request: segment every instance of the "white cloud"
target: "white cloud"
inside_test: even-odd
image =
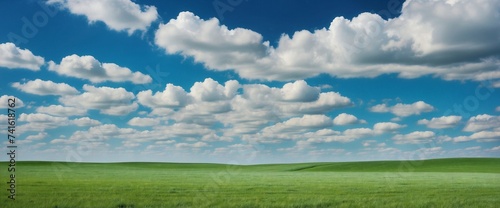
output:
[[[443,117],[435,118],[430,119],[432,120],[422,119],[417,122],[421,125],[426,125],[428,128],[437,129],[451,128],[455,126],[460,122],[462,117],[460,116],[441,116]]]
[[[353,104],[349,98],[343,96],[339,93],[335,92],[323,92],[325,93],[320,93],[319,97],[316,101],[312,102],[287,103],[283,103],[277,106],[281,111],[287,114],[320,114],[328,112],[334,109],[336,109],[350,106]]]
[[[179,53],[185,56],[193,57],[196,62],[203,63],[207,68],[217,70],[235,70],[241,77],[252,79],[281,80],[303,79],[323,73],[342,78],[359,77],[374,77],[384,74],[395,73],[404,78],[413,78],[431,75],[447,80],[475,80],[500,79],[500,73],[497,69],[500,65],[500,58],[496,49],[500,47],[499,28],[500,17],[497,12],[500,8],[500,2],[488,0],[480,0],[476,2],[465,0],[447,1],[422,0],[418,1],[406,1],[400,16],[389,20],[384,20],[378,14],[362,13],[350,20],[340,17],[335,18],[328,27],[310,31],[302,30],[290,35],[283,34],[276,46],[270,46],[268,41],[264,42],[261,35],[253,31],[241,28],[229,29],[216,19],[203,20],[189,12],[183,12],[165,24],[161,24],[155,35],[155,43],[169,54]],[[443,11],[448,11],[444,17]]]
[[[394,140],[395,144],[417,144],[428,143],[435,139],[435,133],[431,131],[416,131],[405,135],[401,134],[395,135],[392,139]]]
[[[500,151],[500,146],[496,146],[496,147],[491,148],[490,151]]]
[[[193,144],[187,143],[179,143],[175,144],[175,147],[179,149],[197,148],[200,148],[210,146],[207,143],[203,142],[197,142],[195,143],[191,143]]]
[[[204,63],[207,68],[214,69],[230,69],[236,66],[252,64],[260,58],[265,55],[266,47],[262,42],[262,36],[259,34],[250,30],[238,28],[231,30],[224,26],[219,26],[219,21],[215,18],[206,21],[201,19],[190,12],[181,12],[176,19],[172,19],[166,24],[161,24],[155,34],[155,44],[165,49],[168,54],[173,54],[180,53],[185,56],[193,56],[196,62]]]
[[[63,117],[78,116],[85,115],[87,111],[88,110],[80,108],[74,107],[70,107],[59,105],[52,105],[48,106],[41,106],[36,109],[36,112],[41,113],[48,114],[50,115]]]
[[[25,140],[41,140],[47,137],[49,135],[45,132],[41,132],[35,135],[30,135],[25,138]]]
[[[471,147],[465,148],[465,150],[470,151],[479,150],[482,148],[479,146],[473,146],[475,147]]]
[[[82,117],[84,118],[79,118],[72,120],[72,123],[78,126],[96,126],[101,125],[101,122],[90,118],[88,117]]]
[[[138,104],[132,101],[135,97],[133,93],[127,91],[123,88],[96,87],[89,85],[84,85],[83,88],[86,92],[79,95],[71,96],[64,96],[59,99],[60,102],[67,106],[76,107],[84,109],[95,109],[100,110],[101,113],[109,115],[124,115],[134,111],[138,108]]]
[[[148,75],[143,74],[140,72],[133,72],[128,68],[119,66],[113,63],[102,63],[100,62],[92,56],[80,56],[73,54],[74,55],[67,56],[62,59],[59,65],[52,61],[49,62],[49,70],[65,76],[74,77],[82,79],[87,79],[94,83],[98,83],[107,81],[118,82],[124,82],[128,81],[137,84],[143,84],[150,83],[153,79]]]
[[[89,23],[93,23],[99,21],[103,22],[111,29],[118,31],[126,31],[130,34],[137,30],[142,31],[146,31],[149,27],[159,16],[155,6],[141,6],[129,0],[107,0],[103,1],[99,0],[48,0],[47,4],[58,4],[67,9],[72,13],[78,15],[83,15],[88,19]]]
[[[18,122],[27,122],[27,124],[21,125],[20,124],[18,129],[22,129],[23,132],[33,131],[37,131],[41,132],[46,130],[47,129],[52,129],[60,127],[69,125],[68,119],[65,117],[58,117],[40,113],[27,114],[23,113],[18,117]]]
[[[496,142],[500,141],[500,131],[482,131],[474,133],[472,135],[468,136],[461,136],[453,138],[453,141],[456,142],[466,142],[470,141],[489,142]]]
[[[132,142],[135,140],[139,141],[143,139],[154,135],[147,132],[140,132],[134,129],[128,128],[120,128],[113,124],[101,124],[103,125],[94,126],[90,127],[87,131],[76,131],[67,139],[56,139],[51,141],[51,143],[56,143],[73,144],[81,142],[96,144],[101,144],[107,140],[112,138],[117,139],[124,139],[128,140]]]
[[[376,140],[366,140],[362,142],[363,147],[367,147],[371,146],[377,142]]]
[[[128,121],[128,124],[132,126],[143,126],[141,127],[148,126],[155,126],[159,124],[160,124],[160,120],[157,118],[146,118],[134,117]]]
[[[500,116],[494,116],[486,114],[481,114],[483,115],[478,115],[474,117],[471,117],[464,128],[463,131],[470,132],[476,132],[493,128],[497,128],[500,127]]]
[[[292,118],[284,122],[275,124],[275,125],[264,128],[261,133],[265,134],[274,135],[279,133],[294,132],[296,133],[329,127],[331,127],[333,124],[332,120],[328,117],[324,115],[305,115],[301,117]]]
[[[377,133],[381,134],[382,133],[394,132],[402,128],[406,127],[406,125],[401,125],[396,123],[388,122],[379,122],[381,123],[377,123],[373,126],[373,130]]]
[[[156,92],[149,90],[139,92],[137,96],[139,104],[153,109],[149,116],[167,116],[177,122],[208,126],[212,126],[219,123],[223,124],[226,129],[223,135],[229,137],[237,135],[256,133],[264,128],[284,121],[294,117],[301,117],[308,114],[324,114],[332,110],[352,105],[350,99],[335,92],[320,92],[311,97],[300,97],[297,93],[311,90],[316,93],[317,88],[309,86],[306,82],[300,81],[285,84],[283,88],[276,88],[261,84],[252,84],[240,85],[236,80],[229,80],[223,85],[212,79],[208,78],[201,82],[197,82],[190,88],[190,92],[186,92],[183,88],[172,84],[167,84],[164,91]],[[316,97],[315,101],[310,99]]]
[[[0,96],[0,109],[11,108],[11,107],[7,105],[10,103],[11,104],[14,102],[9,102],[9,100],[10,99],[14,99],[15,101],[14,105],[15,105],[14,109],[24,107],[24,104],[22,100],[14,96],[8,95],[4,95]]]
[[[29,143],[32,143],[34,141],[46,139],[45,138],[49,135],[45,132],[41,132],[35,135],[31,135],[27,136],[22,140],[17,140],[16,144],[21,145]],[[45,144],[43,143],[37,143],[40,144]]]
[[[366,123],[366,121],[364,120],[360,120],[356,117],[353,115],[344,113],[340,113],[337,117],[334,118],[333,123],[336,125],[347,125],[359,123]]]
[[[304,80],[298,80],[293,83],[289,83],[285,84],[281,90],[281,92],[283,100],[287,101],[302,102],[309,102],[316,101],[319,97],[320,93],[320,89],[313,87],[309,86]]]
[[[152,90],[142,91],[137,94],[138,102],[143,105],[152,108],[170,108],[183,107],[192,102],[192,98],[182,87],[176,86],[172,84],[167,84],[165,90],[162,92],[157,92],[153,95]]]
[[[500,112],[500,107],[499,105],[496,109],[497,112]]]
[[[79,93],[80,92],[73,87],[65,83],[55,83],[49,80],[47,81],[36,79],[37,80],[29,81],[26,83],[22,84],[18,82],[13,83],[12,86],[13,87],[27,93],[29,93],[37,95],[74,95]]]
[[[430,112],[434,110],[434,107],[422,101],[419,101],[412,104],[405,104],[399,103],[393,106],[387,106],[387,104],[382,104],[376,105],[370,108],[370,111],[373,112],[380,113],[384,113],[389,112],[397,116],[401,117],[405,117],[413,115],[419,115],[422,113],[426,112]]]
[[[9,42],[0,44],[0,67],[3,67],[11,69],[27,69],[31,70],[36,71],[40,70],[40,67],[45,64],[44,58],[39,56],[35,56],[30,50],[26,49],[22,49],[18,47],[12,43]]]

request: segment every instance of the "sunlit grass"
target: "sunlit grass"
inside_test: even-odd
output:
[[[412,171],[401,169],[403,162],[324,163],[242,166],[207,164],[124,163],[120,164],[57,163],[45,162],[19,162],[17,172],[17,201],[8,201],[6,190],[0,207],[167,207],[497,207],[500,202],[500,182],[499,159],[450,159],[448,160],[436,160],[413,163]]]

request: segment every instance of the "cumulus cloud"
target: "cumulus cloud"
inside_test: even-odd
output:
[[[14,99],[15,101],[15,108],[19,108],[24,107],[24,102],[20,99],[17,97],[10,95],[3,95],[1,96],[0,97],[0,109],[10,108],[12,107],[8,106],[9,102],[9,99]],[[12,103],[11,101],[10,103]]]
[[[406,127],[406,125],[401,125],[396,123],[388,122],[379,122],[381,123],[377,123],[373,126],[373,130],[377,133],[383,133],[394,132],[402,128]]]
[[[405,117],[413,115],[419,115],[422,113],[426,112],[430,112],[434,110],[434,107],[422,101],[419,101],[412,104],[405,104],[399,103],[393,106],[389,106],[386,104],[382,104],[376,105],[370,108],[370,111],[373,112],[380,113],[384,113],[389,112],[397,116],[401,117]]]
[[[41,106],[36,109],[36,112],[50,115],[63,117],[78,116],[85,115],[87,111],[88,110],[80,108],[74,107],[70,107],[59,105],[52,105],[48,106]]]
[[[233,98],[237,93],[238,88],[239,89],[240,85],[238,81],[234,80],[227,81],[224,87],[216,81],[210,78],[206,78],[203,82],[195,82],[193,86],[191,87],[190,91],[190,95],[198,101],[215,102],[213,101],[227,100]]]
[[[81,126],[96,126],[101,125],[101,122],[97,120],[92,119],[88,117],[82,117],[84,118],[79,118],[72,120],[72,122],[74,125]]]
[[[123,67],[113,63],[102,63],[100,62],[92,56],[79,56],[75,54],[64,57],[59,64],[49,60],[49,70],[65,76],[74,77],[89,80],[94,83],[98,83],[107,81],[118,82],[124,82],[128,81],[137,84],[144,84],[149,83],[153,80],[151,77],[140,72],[132,72],[129,68]]]
[[[453,141],[456,142],[466,142],[470,141],[487,142],[496,142],[500,141],[500,131],[482,131],[474,133],[472,135],[468,136],[460,136],[453,138]]]
[[[175,144],[175,147],[179,149],[197,148],[200,148],[210,146],[206,143],[204,142],[198,142],[194,143],[179,143]]]
[[[60,102],[67,106],[80,108],[85,109],[93,109],[100,110],[101,113],[109,115],[125,115],[136,110],[138,108],[138,104],[133,101],[135,97],[133,93],[127,91],[123,88],[96,87],[89,85],[84,85],[83,88],[85,92],[81,94],[72,96],[64,96],[58,99]]]
[[[320,94],[320,89],[313,87],[309,86],[304,80],[298,80],[293,83],[289,83],[285,84],[281,90],[282,96],[282,98],[286,101],[312,102],[318,99]]]
[[[12,86],[13,87],[27,93],[38,95],[74,95],[79,93],[80,92],[73,87],[65,83],[55,83],[49,80],[47,81],[36,79],[37,80],[29,81],[26,83],[22,84],[18,82],[13,83]]]
[[[396,135],[391,139],[393,140],[395,144],[419,144],[432,142],[432,140],[436,138],[435,133],[431,131],[417,131],[407,134],[400,134]]]
[[[359,120],[358,118],[353,115],[344,113],[342,113],[333,119],[333,123],[336,125],[347,125],[359,123],[366,123],[366,121],[364,120]]]
[[[460,122],[462,117],[460,116],[441,116],[443,117],[435,118],[430,119],[432,120],[422,119],[417,122],[421,125],[426,125],[428,128],[437,129],[451,128],[455,126]]]
[[[494,116],[486,114],[481,114],[483,115],[478,115],[470,118],[463,130],[463,131],[470,132],[476,132],[489,129],[496,128],[500,127],[500,116]]]
[[[172,84],[167,84],[165,90],[162,92],[157,92],[153,95],[152,90],[142,91],[137,94],[138,102],[143,105],[152,108],[166,107],[168,108],[183,107],[190,103],[192,98],[188,94],[182,87],[176,86]]]
[[[471,151],[480,150],[481,148],[481,146],[476,146],[472,147],[468,147],[464,149],[467,151]]]
[[[103,1],[99,0],[48,0],[46,4],[57,4],[67,9],[72,13],[78,15],[84,15],[88,20],[90,24],[99,21],[105,23],[110,29],[118,31],[127,31],[130,35],[135,31],[146,31],[153,22],[158,19],[158,14],[155,6],[142,6],[135,3],[130,0],[107,0]]]
[[[159,124],[160,122],[160,120],[156,118],[146,118],[134,117],[128,121],[128,124],[132,126],[143,126],[141,127],[148,126],[155,126]]]
[[[26,49],[22,49],[18,47],[12,43],[9,42],[0,44],[0,67],[3,67],[11,69],[27,69],[31,70],[36,71],[40,70],[40,68],[45,62],[43,57],[37,56],[33,54],[30,50]]]
[[[161,24],[155,34],[155,44],[165,49],[166,53],[171,54],[179,53],[185,56],[193,56],[196,62],[204,63],[207,68],[214,69],[229,69],[239,65],[248,65],[252,63],[265,55],[267,46],[262,43],[262,36],[259,34],[250,30],[239,28],[233,29],[229,29],[225,26],[220,26],[219,21],[215,18],[206,21],[201,19],[197,16],[190,12],[181,12],[176,19],[171,19],[167,24]]]
[[[324,115],[305,115],[301,117],[292,118],[284,122],[275,124],[275,125],[266,128],[261,131],[265,134],[269,132],[273,134],[283,132],[298,132],[307,131],[329,127],[331,127],[333,124],[332,120],[328,117]]]
[[[500,112],[500,107],[499,105],[496,109],[497,112]]]
[[[26,140],[41,140],[47,137],[49,135],[45,132],[41,132],[35,135],[30,135],[26,137]]]
[[[60,127],[69,125],[69,121],[67,117],[60,117],[39,113],[34,113],[30,114],[22,113],[18,118],[19,123],[20,122],[27,122],[27,124],[21,125],[19,127],[23,132],[26,131],[37,131],[41,132],[46,130],[47,129],[52,129]]]
[[[239,28],[231,29],[223,25],[215,18],[204,20],[189,12],[182,12],[174,19],[165,24],[161,24],[155,35],[155,44],[164,49],[167,54],[180,54],[193,58],[196,62],[203,63],[207,68],[217,70],[235,70],[241,77],[251,79],[282,80],[303,79],[325,73],[341,78],[360,77],[374,77],[384,74],[394,73],[404,78],[413,78],[430,75],[447,80],[475,80],[500,79],[500,73],[496,69],[500,66],[499,47],[500,26],[495,23],[500,21],[500,3],[496,1],[484,0],[473,2],[465,0],[443,1],[426,0],[405,2],[399,17],[387,20],[382,19],[378,14],[362,13],[350,20],[337,16],[327,27],[311,31],[301,30],[291,35],[283,34],[279,40],[277,46],[272,46],[259,34],[251,30]],[[446,16],[441,15],[447,10]]]

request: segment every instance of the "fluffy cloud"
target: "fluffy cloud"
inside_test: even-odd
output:
[[[8,100],[11,99],[15,99],[15,108],[19,108],[24,107],[24,104],[22,100],[14,96],[8,95],[4,95],[0,96],[0,109],[10,108],[12,108],[8,106]]]
[[[328,117],[324,115],[305,115],[301,117],[292,118],[284,122],[273,125],[262,130],[263,134],[269,133],[273,134],[283,132],[298,132],[307,131],[329,127],[331,127],[333,124],[332,120]]]
[[[193,144],[187,143],[181,143],[175,144],[175,147],[181,149],[198,148],[206,147],[209,146],[207,143],[203,142],[197,142],[195,143],[191,143]]]
[[[162,92],[157,92],[153,95],[152,90],[142,91],[137,94],[138,102],[143,105],[152,108],[156,108],[165,107],[170,108],[183,107],[190,103],[192,98],[188,94],[182,87],[176,86],[172,84],[167,84],[165,90]]]
[[[499,105],[496,109],[497,112],[500,112],[500,107]]]
[[[18,122],[27,122],[27,124],[21,125],[20,124],[19,129],[22,129],[24,133],[24,131],[37,131],[41,132],[46,130],[47,129],[52,129],[60,127],[69,125],[68,119],[65,117],[58,117],[40,113],[27,114],[23,113],[18,117]]]
[[[67,56],[62,59],[59,65],[52,61],[49,61],[49,70],[65,76],[74,77],[82,79],[87,79],[94,83],[98,83],[107,81],[118,82],[122,82],[129,81],[135,84],[143,84],[150,83],[153,79],[148,75],[143,74],[140,72],[133,72],[128,68],[119,66],[113,63],[102,63],[100,62],[92,56],[80,56],[73,54],[74,55]]]
[[[285,84],[281,90],[282,96],[282,97],[285,101],[304,102],[311,102],[317,100],[320,94],[320,89],[309,86],[305,81],[301,80],[300,80],[293,83],[289,83]]]
[[[460,116],[441,116],[443,117],[435,118],[430,119],[432,120],[423,119],[418,121],[418,124],[422,125],[426,125],[428,128],[439,129],[450,128],[455,126],[460,122],[462,117]]]
[[[389,112],[397,116],[404,117],[410,116],[413,115],[419,115],[422,113],[426,112],[430,112],[434,110],[434,107],[422,101],[419,101],[412,104],[405,104],[399,103],[393,106],[389,106],[386,104],[382,104],[376,105],[370,108],[370,111],[373,112],[380,113],[384,113]]]
[[[336,125],[346,125],[360,123],[366,123],[366,121],[362,120],[360,120],[356,117],[353,115],[344,113],[340,113],[337,117],[334,118],[333,123]]]
[[[0,44],[0,67],[3,67],[11,69],[27,69],[31,70],[36,71],[40,70],[40,67],[45,64],[44,58],[39,56],[35,56],[32,52],[27,49],[22,49],[17,47],[12,43],[9,42]]]
[[[26,137],[26,140],[41,140],[47,137],[49,135],[45,132],[41,132],[35,135],[30,135]]]
[[[481,142],[496,142],[500,141],[500,131],[481,131],[479,132],[473,133],[472,135],[468,136],[461,136],[453,138],[453,141],[456,142],[478,141]]]
[[[493,116],[486,114],[482,114],[484,115],[480,115],[473,117],[471,117],[464,128],[463,131],[472,132],[476,132],[493,128],[497,128],[500,127],[500,116]]]
[[[138,104],[132,101],[135,97],[133,93],[127,91],[123,88],[97,87],[92,86],[88,85],[84,85],[83,88],[86,92],[79,95],[71,96],[64,96],[58,99],[60,102],[67,106],[76,107],[84,109],[95,109],[100,110],[101,113],[109,115],[124,115],[134,111],[138,108]]]
[[[380,134],[381,133],[394,132],[402,128],[406,127],[406,125],[401,125],[396,123],[388,122],[383,122],[379,123],[376,123],[373,128],[373,129],[375,132]]]
[[[159,124],[160,122],[160,120],[156,118],[143,118],[135,117],[128,121],[128,122],[129,125],[134,126],[155,126]]]
[[[64,117],[85,115],[87,111],[88,110],[80,108],[74,107],[70,107],[58,105],[51,105],[49,106],[42,106],[37,108],[35,112],[57,116]]]
[[[238,28],[231,30],[224,26],[219,26],[219,21],[215,18],[206,21],[201,19],[190,12],[181,12],[176,19],[172,19],[166,24],[161,24],[155,34],[155,44],[165,49],[168,54],[173,54],[180,53],[185,56],[193,56],[196,62],[204,63],[207,68],[214,69],[229,69],[239,65],[247,65],[251,64],[264,56],[267,48],[262,42],[262,36],[259,34],[250,30]]]
[[[111,29],[118,31],[126,31],[130,34],[137,30],[142,31],[146,31],[153,21],[154,22],[159,17],[155,6],[141,6],[129,0],[108,0],[104,1],[98,0],[48,0],[47,4],[58,4],[67,9],[72,13],[78,15],[83,15],[88,19],[89,23],[93,23],[99,21],[103,22]]]
[[[281,88],[276,88],[261,84],[250,84],[242,85],[235,80],[229,80],[223,85],[212,79],[208,78],[201,82],[195,82],[188,93],[181,87],[168,83],[164,91],[156,92],[149,90],[138,92],[137,99],[140,104],[152,109],[151,116],[168,116],[178,122],[211,126],[221,122],[225,127],[233,127],[228,131],[224,131],[226,136],[254,133],[271,124],[279,123],[291,118],[308,114],[324,114],[332,110],[352,105],[350,99],[335,92],[319,92],[317,88],[310,86],[304,81],[299,81],[287,83]],[[314,93],[312,95],[298,95],[302,92]]]
[[[467,151],[471,151],[480,150],[481,148],[481,146],[473,146],[475,147],[470,147],[464,149]]]
[[[25,137],[25,139],[21,140],[19,140],[15,143],[19,144],[17,145],[31,143],[34,141],[37,141],[45,139],[48,135],[46,132],[41,132],[35,135],[30,135]]]
[[[276,47],[272,46],[259,34],[253,31],[241,28],[229,29],[216,19],[203,20],[189,12],[183,12],[165,24],[161,24],[155,35],[155,43],[169,54],[179,53],[185,56],[193,57],[196,62],[203,63],[207,68],[217,70],[234,70],[242,77],[252,79],[282,80],[303,79],[324,73],[343,78],[356,77],[374,77],[384,74],[395,73],[404,78],[414,78],[426,75],[432,75],[448,80],[475,80],[500,79],[500,74],[496,69],[500,66],[499,47],[500,26],[495,23],[500,21],[500,1],[482,0],[475,2],[460,0],[437,1],[433,0],[407,0],[404,5],[399,17],[384,21],[378,14],[363,13],[350,20],[340,17],[334,18],[329,27],[310,31],[303,30],[295,32],[292,36],[283,34]],[[450,11],[444,16],[443,11]]]
[[[395,144],[419,144],[432,142],[432,140],[436,137],[434,132],[430,131],[416,131],[405,135],[401,134],[395,135],[392,139],[394,140]]]
[[[41,79],[37,79],[32,81],[28,81],[27,83],[22,84],[18,82],[13,83],[12,86],[13,87],[27,93],[29,93],[37,95],[74,95],[80,93],[75,88],[65,83],[55,83],[49,80],[50,81],[39,80]]]
[[[234,80],[231,80],[225,83],[225,86],[220,85],[220,84],[211,78],[207,78],[202,82],[197,82],[191,87],[190,91],[190,95],[198,101],[215,102],[213,101],[227,100],[233,98],[236,94],[240,86],[238,81]]]
[[[81,126],[96,126],[101,125],[101,122],[90,118],[88,117],[82,117],[84,118],[80,118],[72,120],[72,122],[74,125]]]

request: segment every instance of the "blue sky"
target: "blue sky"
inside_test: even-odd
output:
[[[263,0],[233,1],[145,1],[113,0],[107,1],[50,0],[46,1],[5,1],[0,8],[0,108],[6,108],[7,99],[13,97],[18,99],[16,135],[20,160],[95,161],[160,161],[237,163],[242,164],[321,161],[396,160],[455,157],[500,157],[500,3],[495,0],[468,1],[464,0],[306,1]],[[7,120],[5,113],[0,119]]]

